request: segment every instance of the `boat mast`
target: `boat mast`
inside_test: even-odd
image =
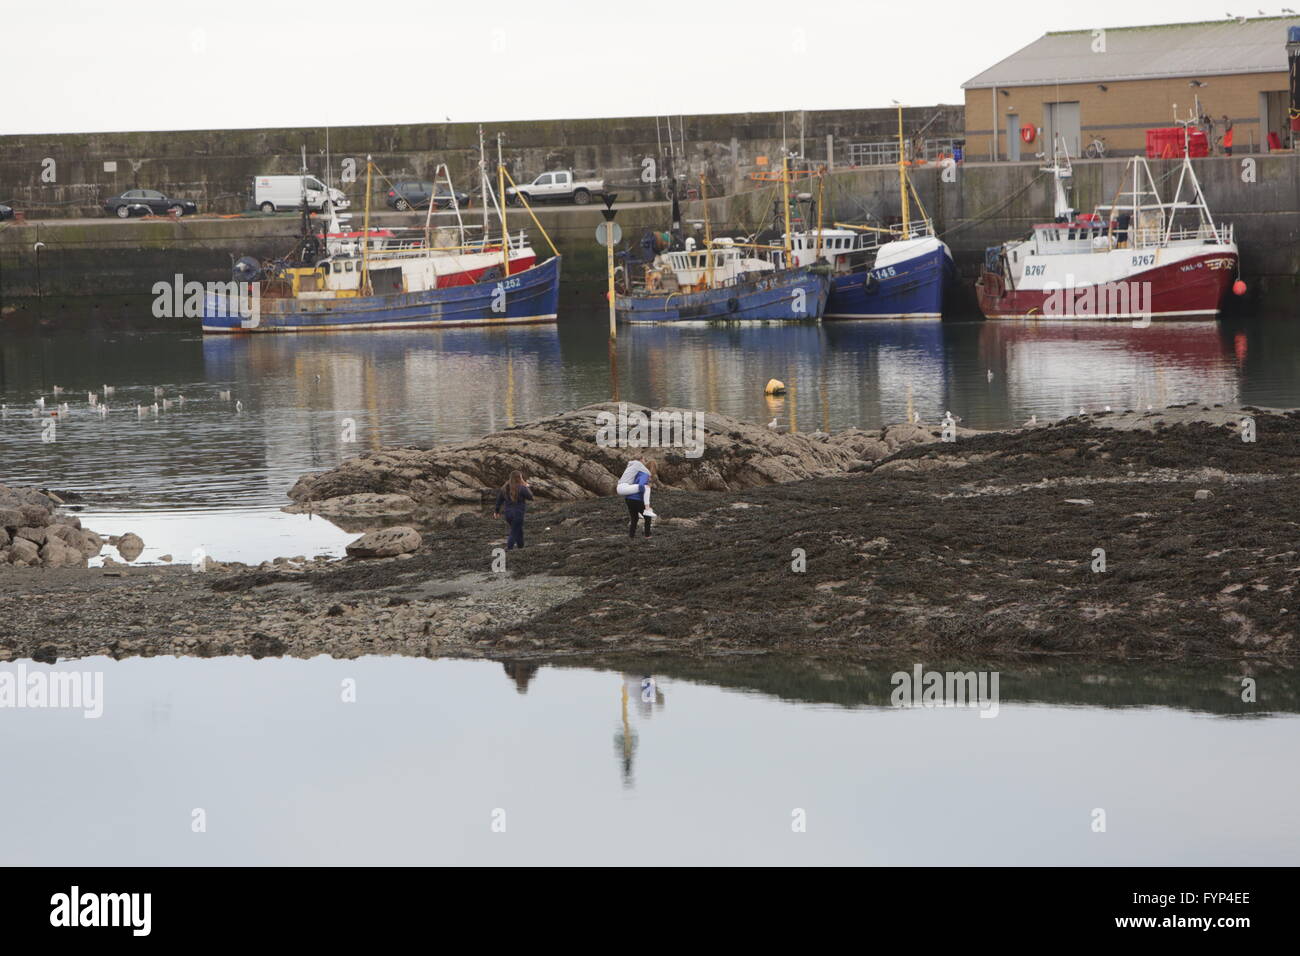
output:
[[[824,184],[824,173],[818,175],[818,191],[817,206],[818,214],[817,237],[814,261],[821,259],[823,244],[823,206]]]
[[[711,226],[709,212],[706,177],[702,172],[700,176],[701,196],[703,202],[706,252],[706,268],[705,287],[712,290],[714,277]]]
[[[482,212],[482,239],[485,244],[488,238],[489,212],[489,204],[488,200],[489,186],[486,171],[486,159],[483,129],[481,124],[478,129],[480,152],[479,168],[480,172],[483,211]]]
[[[507,204],[504,182],[504,167],[502,155],[502,134],[498,133],[497,141],[498,163],[498,192],[500,199],[498,207],[501,222],[503,254],[503,277],[508,277],[510,273],[510,250],[506,208]]]
[[[898,129],[899,159],[898,163],[902,218],[902,238],[905,240],[910,238],[910,212],[907,188],[907,178],[905,166],[905,156],[903,130],[903,109],[901,104],[898,104]]]
[[[784,218],[784,268],[793,268],[792,255],[789,186],[789,153],[783,150],[783,164],[782,175]]]
[[[361,294],[366,295],[374,294],[369,283],[368,264],[370,241],[369,227],[370,217],[372,169],[373,165],[370,155],[367,155],[366,180],[366,201],[363,226],[362,247],[362,263]]]

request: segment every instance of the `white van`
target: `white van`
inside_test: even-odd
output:
[[[327,201],[337,210],[347,209],[350,203],[340,190],[327,187],[313,175],[293,175],[258,176],[254,180],[254,203],[261,211],[269,213],[287,209],[297,209],[301,207],[305,197],[308,208],[312,210],[321,210]]]

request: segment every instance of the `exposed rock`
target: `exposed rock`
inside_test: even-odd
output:
[[[1198,489],[1194,494],[1194,500],[1207,500],[1212,496],[1212,492],[1206,489]]]
[[[4,507],[0,509],[0,527],[9,530],[14,530],[25,524],[21,510],[13,507]]]
[[[703,414],[703,450],[699,457],[687,457],[687,447],[644,447],[596,441],[607,421],[598,415],[619,416],[619,404],[604,402],[469,441],[428,448],[392,447],[348,459],[330,471],[302,476],[288,494],[296,502],[284,510],[353,515],[349,500],[369,509],[377,499],[409,498],[420,509],[436,510],[481,503],[516,468],[525,474],[538,500],[567,501],[613,495],[616,482],[630,458],[654,458],[659,464],[657,481],[665,488],[692,490],[735,490],[844,473],[865,461],[875,461],[906,446],[939,441],[939,426],[895,425],[878,430],[853,429],[820,440],[799,433],[777,433],[765,427],[710,413]],[[657,411],[627,403],[627,414]],[[658,409],[662,413],[682,413],[681,409]]]
[[[43,529],[45,540],[56,539],[61,541],[68,546],[80,549],[82,544],[82,538],[83,532],[68,525],[60,524],[53,524]]]
[[[51,537],[40,550],[40,557],[45,567],[81,566],[85,564],[85,559],[79,551],[69,547],[57,538]]]
[[[34,543],[39,546],[45,544],[47,537],[47,530],[43,527],[21,527],[15,531],[15,537],[23,538]]]
[[[165,554],[160,556],[159,561],[165,563],[171,563],[173,560],[173,555],[169,554]]]
[[[91,531],[81,531],[80,535],[79,548],[82,555],[87,558],[92,558],[98,556],[103,546],[103,541],[99,535]]]
[[[393,556],[416,551],[421,546],[421,536],[415,529],[404,526],[377,530],[368,533],[345,547],[348,555],[355,558],[369,558]]]
[[[50,521],[50,512],[48,508],[35,504],[23,504],[20,509],[22,513],[24,525],[32,527],[45,527]]]
[[[139,536],[133,533],[128,533],[121,536],[118,540],[116,546],[119,553],[126,561],[131,562],[137,560],[144,548],[144,542]]]

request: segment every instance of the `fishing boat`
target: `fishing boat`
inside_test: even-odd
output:
[[[360,231],[351,230],[347,218],[330,209],[327,228],[319,228],[303,214],[303,232],[293,252],[284,259],[260,261],[248,256],[236,263],[230,287],[207,290],[201,327],[205,333],[276,332],[471,326],[553,322],[557,317],[561,257],[551,244],[552,255],[540,263],[524,232],[510,233],[506,210],[495,198],[504,194],[506,172],[498,154],[498,190],[494,196],[483,173],[485,203],[483,236],[472,240],[454,202],[458,227],[452,245],[441,245],[437,236],[448,231],[432,229],[432,202],[422,232],[370,228],[370,188],[374,164],[367,158],[365,223]],[[488,238],[486,201],[495,203],[500,221],[500,237]],[[452,188],[445,165],[434,175],[444,175]],[[533,220],[549,244],[550,240],[534,215]],[[251,285],[255,295],[242,292]]]
[[[901,223],[884,227],[837,223],[827,230],[820,226],[822,201],[818,201],[818,227],[797,233],[790,240],[792,264],[801,265],[824,261],[829,264],[831,281],[825,319],[898,318],[938,319],[942,316],[945,292],[955,278],[956,270],[950,248],[936,236],[934,226],[908,176],[900,106],[898,123],[899,149],[898,163]],[[912,202],[920,212],[918,220],[911,217]]]
[[[1130,158],[1112,203],[1089,214],[1077,214],[1067,199],[1067,187],[1073,175],[1063,142],[1054,146],[1052,166],[1042,168],[1053,175],[1054,221],[1034,226],[1031,236],[986,249],[982,272],[976,284],[980,307],[987,318],[1032,317],[1151,320],[1217,317],[1229,286],[1244,294],[1244,283],[1235,282],[1240,262],[1231,224],[1215,224],[1186,149],[1172,202],[1162,202],[1145,156]]]
[[[699,248],[692,237],[681,239],[679,206],[674,187],[672,196],[673,230],[658,237],[648,234],[651,243],[640,261],[625,252],[617,274],[615,304],[617,320],[627,322],[724,321],[816,321],[823,316],[829,291],[829,279],[822,268],[809,266],[779,266],[769,258],[749,253],[766,251],[768,247],[729,238],[713,239],[709,218],[706,185],[701,177],[701,191],[705,211],[703,248]],[[788,160],[783,163],[782,183],[788,200]]]

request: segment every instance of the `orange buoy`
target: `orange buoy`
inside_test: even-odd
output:
[[[1036,137],[1036,128],[1031,124],[1027,123],[1022,126],[1020,132],[1022,139],[1025,143],[1033,143]]]
[[[1240,296],[1244,295],[1247,290],[1247,285],[1243,280],[1239,279],[1233,283],[1233,291],[1235,295]]]

